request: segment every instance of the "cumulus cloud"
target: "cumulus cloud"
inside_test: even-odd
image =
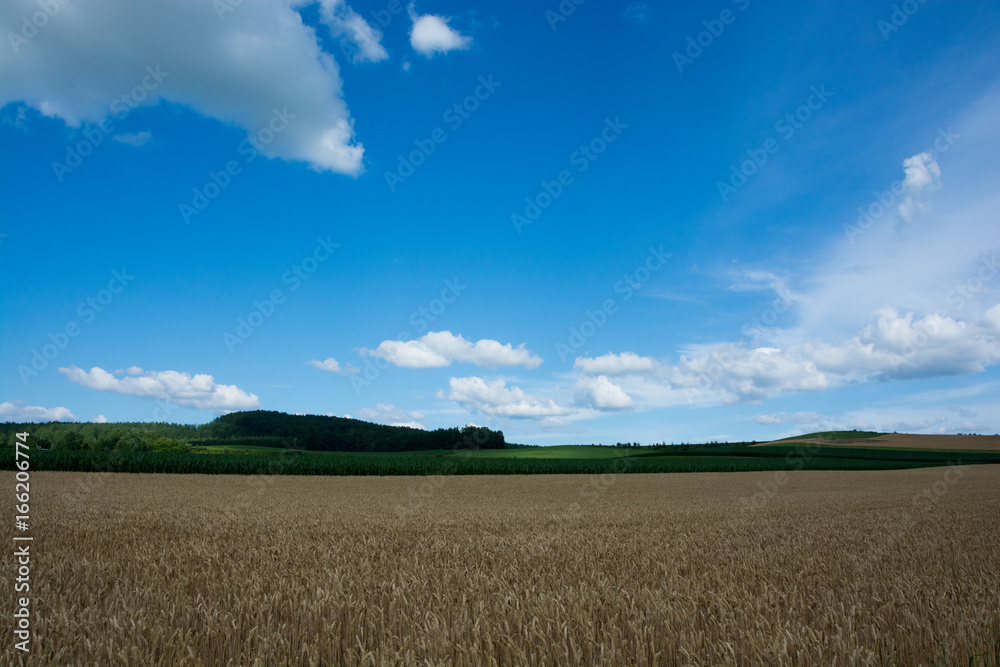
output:
[[[1000,362],[1000,303],[965,322],[942,313],[919,317],[913,313],[902,314],[887,305],[873,313],[870,321],[854,336],[831,340],[805,336],[799,331],[780,330],[768,346],[747,346],[740,341],[686,346],[674,364],[666,364],[630,352],[610,353],[594,358],[578,357],[573,368],[587,374],[574,385],[576,405],[601,410],[676,406],[695,403],[702,405],[754,402],[789,393],[818,391],[855,382],[901,380],[977,373]],[[821,430],[834,426],[828,417],[814,412],[763,414],[756,419],[761,424],[795,423],[816,425]],[[578,411],[569,418],[587,416]]]
[[[939,188],[941,172],[939,165],[930,153],[924,152],[905,159],[903,163],[905,175],[903,182],[904,193],[903,198],[899,206],[900,217],[907,222],[911,220],[916,210],[921,207],[921,196],[925,191],[932,192]]]
[[[481,377],[471,377],[459,378],[453,377],[449,379],[450,391],[448,398],[470,409],[487,414],[504,417],[540,419],[570,414],[573,410],[556,404],[553,400],[529,395],[518,387],[507,387],[506,382],[500,379],[489,381]]]
[[[576,383],[577,403],[591,406],[600,410],[622,410],[634,407],[634,400],[618,385],[611,381],[603,374],[596,377],[583,377]]]
[[[725,402],[755,401],[787,392],[815,391],[852,382],[913,379],[978,373],[1000,361],[1000,304],[996,304],[975,321],[960,321],[942,313],[919,317],[913,313],[900,314],[895,308],[884,306],[875,312],[871,321],[855,336],[834,343],[815,339],[801,344],[789,343],[780,347],[749,348],[733,343],[689,347],[674,366],[657,371],[672,387],[703,397],[717,395]],[[770,420],[779,418],[804,423],[816,423],[824,418],[816,413],[797,413],[792,417],[766,415],[764,423],[780,423]]]
[[[438,53],[443,54],[450,51],[468,49],[471,45],[472,39],[461,34],[449,26],[450,17],[429,14],[417,15],[415,8],[415,3],[411,3],[408,8],[412,24],[410,35],[411,46],[418,52],[427,57],[431,57]]]
[[[424,426],[420,420],[424,419],[425,415],[417,411],[407,411],[400,409],[389,403],[378,403],[374,409],[366,407],[361,409],[358,414],[358,418],[368,421],[393,426],[402,426],[425,430]]]
[[[989,309],[978,322],[958,321],[947,315],[933,314],[918,318],[911,312],[902,315],[894,308],[885,306],[876,311],[874,319],[857,335],[841,343],[812,342],[803,346],[804,355],[825,371],[859,379],[899,379],[959,375],[979,372],[1000,361],[1000,304]]]
[[[222,385],[215,382],[213,376],[205,374],[193,375],[176,371],[145,371],[137,367],[130,367],[126,376],[120,378],[98,367],[93,367],[89,372],[73,366],[58,369],[70,381],[94,390],[160,399],[177,405],[218,412],[224,412],[260,408],[259,398],[253,394],[248,394],[234,385]]]
[[[619,354],[609,353],[595,358],[579,357],[575,360],[574,368],[589,374],[600,374],[611,375],[647,372],[654,370],[658,365],[655,359],[648,357],[642,357],[632,352],[625,351]]]
[[[375,62],[388,58],[388,54],[382,44],[382,33],[367,22],[342,0],[322,0],[320,14],[321,20],[330,30],[334,37],[343,39],[350,45],[353,52],[353,63],[364,61]]]
[[[829,381],[812,361],[799,359],[794,355],[774,347],[747,348],[736,344],[718,344],[706,346],[691,346],[669,371],[669,383],[675,387],[691,392],[720,394],[725,402],[754,401],[787,392],[820,390],[829,387]]]
[[[343,99],[341,81],[335,60],[321,50],[313,29],[305,25],[292,3],[285,0],[269,0],[242,4],[218,17],[212,3],[149,0],[139,3],[122,0],[107,0],[65,5],[30,42],[0,50],[0,108],[10,102],[23,102],[74,127],[108,118],[117,123],[136,106],[151,106],[165,100],[189,107],[202,115],[244,128],[252,137],[272,123],[278,110],[289,121],[261,151],[267,156],[308,162],[314,169],[356,175],[362,170],[363,146],[355,141],[353,124]],[[12,0],[0,4],[0,24],[18,26],[22,17],[39,11],[34,0]],[[353,39],[362,27],[344,10],[330,15],[345,17],[345,35]]]
[[[315,368],[329,372],[341,374],[355,374],[361,371],[349,363],[343,366],[335,359],[331,357],[323,361],[314,359],[306,363]]]
[[[64,407],[47,408],[40,406],[29,406],[20,401],[6,401],[0,404],[0,421],[30,423],[53,421],[76,421],[76,418],[68,408]]]
[[[90,421],[93,423],[108,423],[108,419],[102,414],[92,417]]]
[[[360,353],[381,358],[402,368],[435,368],[449,366],[453,361],[466,362],[487,368],[495,368],[505,366],[522,366],[534,369],[542,363],[542,359],[531,354],[525,347],[524,342],[515,348],[509,343],[503,344],[491,339],[482,339],[474,343],[448,331],[430,332],[417,339],[408,341],[385,340],[374,350],[362,349]]]

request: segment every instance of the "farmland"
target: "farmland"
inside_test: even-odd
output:
[[[851,446],[862,445],[866,447],[886,448],[921,449],[941,451],[1000,451],[1000,436],[948,434],[935,435],[894,433],[890,434],[847,432],[828,432],[799,436],[756,446],[780,444],[819,444],[825,446]]]
[[[253,665],[280,664],[580,665],[617,664],[998,664],[1000,655],[1000,466],[952,466],[893,471],[391,477],[264,477],[33,472],[35,546],[35,664]],[[4,580],[11,581],[11,558],[0,560]],[[4,615],[0,631],[10,637],[10,615]],[[17,662],[7,645],[4,662]]]
[[[862,444],[876,441],[847,439],[838,444],[783,441],[757,446],[744,443],[647,447],[620,447],[581,445],[546,447],[511,447],[500,449],[454,449],[399,452],[356,452],[290,449],[255,445],[193,447],[189,451],[33,450],[32,469],[57,471],[202,474],[297,475],[439,475],[656,473],[685,472],[742,472],[776,470],[880,470],[964,464],[1000,463],[1000,451],[967,451],[873,447]],[[6,469],[13,470],[14,458],[11,450],[1,459]]]

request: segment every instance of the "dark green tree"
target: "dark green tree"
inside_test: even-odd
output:
[[[76,430],[67,430],[60,438],[58,446],[59,449],[74,450],[80,450],[84,448],[85,444],[83,436]]]

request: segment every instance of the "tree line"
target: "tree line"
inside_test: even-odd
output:
[[[87,423],[70,422],[28,423],[0,423],[0,444],[13,449],[17,432],[29,431],[33,444],[45,449],[137,451],[191,451],[194,447],[209,445],[241,446],[252,445],[323,451],[394,452],[439,449],[500,449],[506,447],[503,433],[483,427],[471,426],[430,431],[400,426],[389,426],[345,418],[311,415],[293,415],[272,411],[249,411],[227,414],[201,426],[158,422]]]
[[[224,415],[199,429],[199,437],[216,441],[235,443],[263,437],[281,440],[279,446],[309,450],[389,452],[456,448],[501,449],[506,447],[503,433],[483,427],[469,426],[428,431],[411,427],[381,425],[354,419],[313,415],[293,415],[272,411],[247,411]],[[244,444],[264,444],[257,442],[247,442]]]

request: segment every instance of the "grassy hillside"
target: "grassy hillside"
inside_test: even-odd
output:
[[[784,446],[813,445],[896,450],[900,449],[947,452],[1000,452],[1000,435],[954,434],[919,434],[879,433],[854,431],[812,433],[760,444],[756,447],[769,446]]]
[[[826,440],[845,440],[875,438],[886,434],[876,432],[851,430],[845,431],[835,431],[817,432],[780,439],[774,442],[797,440],[819,439]]]

